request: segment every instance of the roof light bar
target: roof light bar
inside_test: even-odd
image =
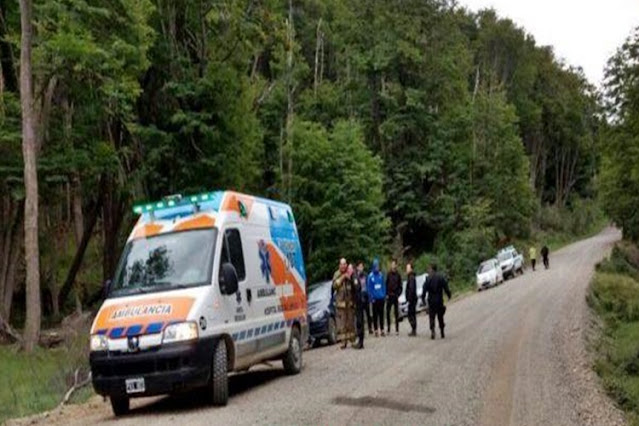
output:
[[[149,203],[143,203],[135,204],[133,208],[133,212],[138,215],[173,207],[193,204],[197,205],[198,203],[211,201],[215,198],[216,194],[215,192],[207,192],[185,197],[179,194],[171,195],[166,197],[161,201]]]

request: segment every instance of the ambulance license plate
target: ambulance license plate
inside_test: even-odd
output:
[[[141,393],[145,392],[145,382],[144,378],[133,378],[131,379],[126,379],[125,381],[126,389],[126,393],[129,394],[137,393]]]

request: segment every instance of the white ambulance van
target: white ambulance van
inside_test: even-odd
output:
[[[113,279],[107,286],[107,296],[92,325],[90,341],[90,360],[93,385],[97,393],[109,397],[115,416],[128,412],[130,398],[172,393],[198,387],[205,388],[213,405],[226,405],[228,398],[228,374],[268,360],[281,359],[286,373],[298,374],[302,367],[302,349],[308,333],[305,287],[305,269],[297,228],[291,208],[286,204],[228,191],[220,191],[185,197],[171,196],[161,201],[133,207],[140,216],[129,237]]]

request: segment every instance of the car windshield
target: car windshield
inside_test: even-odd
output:
[[[330,281],[326,281],[312,286],[309,290],[308,299],[309,304],[320,301],[330,299],[332,286]]]
[[[127,244],[122,255],[109,296],[118,296],[159,291],[203,285],[210,283],[215,241],[217,233],[215,229],[201,229],[159,235],[147,238],[134,239]]]
[[[512,252],[503,252],[498,255],[499,262],[500,261],[504,261],[508,260],[512,258]]]
[[[493,266],[492,262],[485,262],[480,265],[480,266],[477,273],[480,274],[491,270],[492,268],[493,270]]]

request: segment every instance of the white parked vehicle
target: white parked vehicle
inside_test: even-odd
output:
[[[495,286],[504,281],[504,277],[500,263],[497,259],[493,258],[481,263],[476,274],[476,280],[477,290],[480,291],[488,287]]]
[[[514,278],[517,273],[524,274],[523,255],[519,254],[514,247],[510,246],[499,251],[497,257],[500,263],[501,268],[504,279],[508,277]]]
[[[423,286],[428,274],[424,273],[416,276],[417,294],[418,300],[416,310],[418,313],[427,309],[427,305],[422,303]],[[402,293],[399,297],[398,300],[400,308],[400,320],[407,316],[408,312],[408,303],[406,299],[406,286],[407,282],[403,280],[403,289]]]

